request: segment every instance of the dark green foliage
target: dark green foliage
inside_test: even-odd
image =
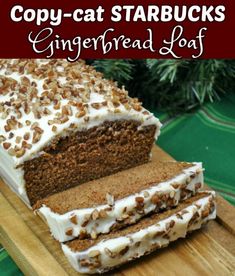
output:
[[[106,78],[114,80],[121,84],[123,84],[127,81],[129,81],[132,77],[132,65],[129,60],[119,59],[104,59],[102,60],[96,60],[93,62],[93,66],[95,66],[97,70],[103,72]]]
[[[235,60],[169,60],[127,60],[123,59],[115,60],[108,60],[104,59],[100,60],[90,61],[99,71],[103,72],[106,78],[112,79],[118,81],[119,85],[125,85],[131,96],[140,98],[146,107],[151,108],[156,108],[173,113],[188,111],[201,105],[208,101],[219,100],[224,93],[235,92]]]

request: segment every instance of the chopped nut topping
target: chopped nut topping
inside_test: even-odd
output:
[[[27,126],[30,126],[31,125],[31,121],[27,120],[25,122]]]
[[[135,198],[136,204],[136,209],[138,213],[143,214],[144,214],[143,208],[144,206],[144,198],[142,197],[137,197]]]
[[[96,239],[97,238],[97,234],[96,231],[92,230],[91,233],[91,237],[92,239]]]
[[[99,217],[102,218],[106,218],[107,216],[107,214],[105,210],[103,209],[102,208],[99,212]]]
[[[176,216],[177,218],[182,219],[183,219],[183,216],[179,213],[177,213]]]
[[[144,193],[143,193],[145,198],[148,198],[150,195],[148,191],[144,191]]]
[[[82,110],[78,112],[74,115],[77,117],[78,118],[85,116],[86,114],[85,110]]]
[[[91,250],[90,252],[89,250],[88,256],[91,258],[96,257],[100,255],[100,251],[98,250]]]
[[[18,144],[21,142],[22,138],[21,136],[17,136],[15,142],[16,140],[17,145]]]
[[[22,157],[25,153],[25,148],[20,148],[22,149],[17,150],[15,156],[16,154],[17,159],[18,158]]]
[[[86,227],[89,222],[91,218],[91,216],[87,214],[87,215],[84,216],[84,220],[81,226],[84,227]]]
[[[129,214],[124,214],[123,213],[122,218],[125,219],[129,218]]]
[[[80,261],[80,265],[83,267],[90,267],[91,266],[91,262],[89,260],[85,259],[81,259]]]
[[[116,257],[116,253],[112,252],[109,248],[104,248],[104,251],[107,256],[111,258],[115,258]]]
[[[87,231],[85,229],[81,229],[81,230],[79,234],[79,238],[82,239],[83,239],[87,237]]]
[[[30,136],[30,133],[28,132],[26,132],[23,137],[25,141],[26,140],[29,140]]]
[[[154,239],[158,237],[163,236],[165,233],[165,231],[156,231],[158,232],[154,233],[153,238]]]
[[[93,220],[97,220],[99,217],[99,212],[96,208],[92,213],[92,215],[91,215]]]
[[[174,198],[175,194],[174,190],[173,192],[172,190],[170,193],[170,198]]]
[[[107,204],[111,206],[115,205],[114,204],[114,198],[111,194],[107,193],[106,196]]]
[[[139,247],[141,243],[141,241],[139,241],[135,243],[135,247]]]
[[[180,184],[176,183],[174,183],[170,185],[175,189],[178,189],[180,186]]]
[[[10,148],[11,144],[12,143],[4,142],[3,145],[4,149],[6,149],[6,150]]]
[[[128,251],[129,250],[129,246],[125,246],[124,248],[119,251],[119,255],[121,256],[125,255]]]
[[[33,141],[32,139],[33,144],[34,144],[40,141],[41,137],[41,134],[40,133],[35,131],[33,134]]]
[[[55,132],[57,131],[57,128],[54,124],[54,126],[52,126],[52,131]]]
[[[151,202],[156,205],[159,203],[160,203],[161,200],[160,199],[158,195],[156,194],[154,194],[151,199]]]
[[[0,135],[0,143],[4,142],[6,139],[3,135]]]
[[[102,103],[92,103],[91,106],[96,109],[100,109],[102,107]]]
[[[203,218],[204,218],[208,216],[209,216],[210,210],[209,212],[209,207],[205,208],[203,211],[202,209],[201,216]]]
[[[13,138],[14,136],[14,135],[11,131],[9,134],[9,139]]]
[[[144,203],[144,198],[142,197],[137,197],[136,196],[135,201],[140,204]]]
[[[176,221],[172,220],[166,224],[166,228],[167,232],[169,229],[174,227],[175,223],[175,222]]]
[[[30,129],[33,130],[37,127],[39,127],[39,123],[35,122],[32,124]]]
[[[14,149],[12,148],[11,147],[8,151],[9,155],[14,156],[16,155],[16,153]]]
[[[73,234],[73,229],[72,228],[68,228],[65,233],[67,236],[72,236]]]
[[[195,190],[197,190],[201,188],[202,186],[203,185],[199,182],[200,183],[196,183],[195,186]]]
[[[72,215],[74,216],[70,217],[70,221],[74,224],[77,225],[78,221],[77,220],[77,216],[76,215]]]
[[[22,147],[26,149],[31,149],[32,147],[32,145],[27,143],[28,142],[24,141],[22,143]]]

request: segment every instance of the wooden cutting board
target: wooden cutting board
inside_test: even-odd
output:
[[[112,275],[149,275],[204,275],[235,275],[235,208],[222,198],[218,196],[217,205],[218,214],[217,219],[211,222],[202,229],[189,235],[187,239],[178,240],[167,247],[122,267],[114,271]],[[47,275],[51,276],[68,275],[79,275],[72,268],[67,261],[60,248],[60,244],[51,237],[48,229],[42,220],[26,207],[16,195],[0,180],[0,242],[6,249],[15,261],[25,275]],[[153,151],[153,161],[160,160],[172,160],[172,158],[158,147],[155,147]]]

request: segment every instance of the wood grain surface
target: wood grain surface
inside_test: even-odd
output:
[[[167,248],[161,249],[151,254],[129,264],[123,266],[113,272],[112,275],[123,275],[127,276],[136,275],[195,275],[235,275],[235,208],[219,196],[217,198],[217,205],[218,215],[216,220],[211,222],[202,229],[189,235],[186,239],[181,239],[171,244]],[[60,248],[60,244],[50,236],[48,228],[44,222],[30,210],[24,204],[0,179],[0,242],[8,251],[25,275],[57,275],[79,275],[72,268],[67,261]],[[153,148],[153,163],[157,160],[172,160],[172,158],[158,147]]]

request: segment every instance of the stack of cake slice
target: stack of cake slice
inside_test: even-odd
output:
[[[152,162],[96,180],[92,181],[51,196],[43,200],[38,201],[34,206],[35,210],[47,223],[54,238],[62,243],[62,249],[73,267],[80,273],[100,273],[147,254],[156,249],[167,246],[171,241],[185,237],[187,233],[199,228],[209,220],[214,219],[216,215],[215,206],[215,192],[200,192],[203,185],[203,171],[201,163],[169,162],[162,162],[152,161]]]
[[[101,273],[137,258],[150,253],[154,250],[167,246],[171,242],[180,238],[184,238],[188,232],[198,229],[209,220],[214,219],[216,215],[214,199],[214,192],[199,193],[195,196],[185,201],[176,208],[164,212],[160,214],[153,214],[144,218],[137,223],[121,230],[112,232],[106,235],[101,235],[95,240],[88,239],[82,240],[76,239],[62,244],[62,248],[69,261],[76,271],[83,273]]]
[[[185,236],[189,232],[199,228],[209,220],[215,218],[215,193],[200,191],[203,185],[203,169],[201,163],[171,162],[158,162],[155,157],[151,162],[151,149],[160,132],[161,122],[145,109],[137,99],[130,98],[126,90],[118,88],[116,84],[106,80],[92,68],[80,61],[71,64],[63,60],[1,60],[0,65],[0,172],[6,182],[21,198],[24,202],[46,221],[54,238],[61,243],[62,249],[72,265],[78,271],[84,273],[101,273],[167,245],[172,241]]]

